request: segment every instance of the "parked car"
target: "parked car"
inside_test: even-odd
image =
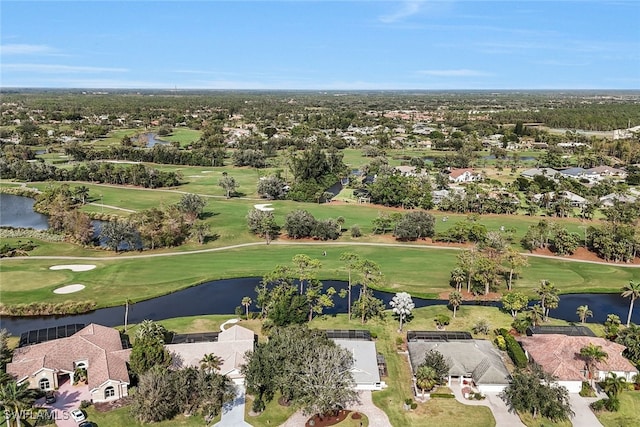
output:
[[[76,423],[79,423],[85,420],[86,419],[85,415],[82,410],[78,409],[75,409],[71,411],[71,416]]]
[[[80,427],[97,427],[95,426],[97,425],[90,421],[83,421],[77,426]]]
[[[57,399],[54,391],[47,391],[45,394],[45,402],[46,404],[50,404],[55,403]]]

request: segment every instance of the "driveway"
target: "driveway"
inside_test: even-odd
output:
[[[592,398],[585,398],[576,393],[570,393],[569,396],[571,407],[575,414],[571,421],[573,426],[586,427],[602,427],[602,425],[597,418],[589,406],[591,402],[598,400],[604,396]]]
[[[82,400],[91,400],[91,396],[87,385],[79,386],[73,386],[68,380],[58,386],[60,387],[56,392],[57,401],[52,404],[45,404],[44,399],[37,401],[36,404],[43,407],[51,408],[55,414],[56,424],[59,427],[76,427],[77,423],[71,418],[70,411],[79,407]]]
[[[351,405],[347,408],[348,410],[360,412],[366,415],[369,420],[369,425],[373,427],[392,427],[388,417],[385,412],[372,403],[372,391],[359,391],[360,404]],[[283,424],[279,427],[297,427],[304,426],[309,417],[310,416],[304,416],[301,411],[297,411]]]
[[[454,393],[456,400],[463,404],[473,406],[485,406],[490,409],[496,421],[496,427],[523,427],[525,426],[521,421],[518,415],[509,411],[509,409],[503,400],[498,395],[498,393],[485,393],[486,399],[481,401],[465,399],[462,393],[460,384],[452,384],[450,387]]]
[[[244,421],[245,407],[245,389],[244,385],[235,385],[236,393],[236,398],[231,402],[225,404],[222,410],[221,421],[215,424],[214,427],[240,427],[245,426],[250,427],[252,426]]]

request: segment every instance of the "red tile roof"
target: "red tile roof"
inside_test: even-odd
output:
[[[534,362],[542,367],[544,371],[555,376],[560,380],[571,381],[580,381],[585,379],[586,364],[584,360],[579,355],[580,349],[590,344],[600,346],[608,355],[607,359],[596,364],[596,370],[606,372],[612,371],[623,372],[637,372],[636,368],[622,354],[626,347],[602,338],[582,336],[569,336],[557,334],[543,334],[527,337],[520,337],[518,340]]]
[[[128,350],[123,350],[119,332],[114,329],[95,324],[91,324],[69,337],[15,349],[12,363],[7,364],[7,372],[19,380],[26,378],[43,368],[51,369],[55,371],[74,372],[75,362],[86,361],[88,366],[88,384],[91,389],[96,388],[108,380],[117,380],[122,382],[129,383],[129,378],[126,363],[129,354]]]

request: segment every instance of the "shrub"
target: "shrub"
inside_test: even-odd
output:
[[[429,395],[433,398],[440,398],[451,399],[455,398],[455,396],[454,394],[446,393],[432,393]]]
[[[616,397],[610,397],[610,398],[604,400],[604,406],[607,411],[614,412],[618,412],[620,408],[620,402],[618,398]]]
[[[409,398],[405,399],[405,404],[407,405],[411,405],[413,403],[413,399]]]
[[[482,334],[487,335],[489,332],[489,328],[490,330],[489,324],[484,319],[480,319],[473,325],[472,329],[474,334]]]
[[[357,238],[362,236],[362,233],[360,227],[357,225],[351,226],[350,233],[353,238]]]
[[[497,335],[494,341],[494,342],[499,349],[504,351],[505,349],[506,351],[506,343],[505,338],[501,335]]]
[[[604,404],[606,399],[602,399],[591,403],[590,406],[593,411],[598,412],[605,410]]]
[[[92,402],[88,400],[82,400],[80,404],[80,409],[85,409],[91,406],[92,404]]]
[[[417,403],[415,403],[415,402],[410,405],[410,406],[412,410],[415,410],[417,407],[418,406]]]
[[[372,339],[376,339],[378,338],[378,334],[377,333],[372,331],[371,333],[370,331],[370,336]]]
[[[450,322],[450,317],[444,314],[440,314],[436,316],[434,320],[439,327],[440,325],[440,327],[448,325]]]
[[[581,390],[579,393],[580,396],[585,397],[596,397],[595,393],[593,389],[587,381],[583,381]]]
[[[524,368],[528,365],[528,360],[522,348],[517,342],[505,329],[501,329],[501,336],[505,339],[506,349],[509,355],[513,361],[517,368]]]

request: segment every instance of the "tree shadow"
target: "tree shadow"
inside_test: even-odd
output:
[[[214,234],[206,236],[204,239],[203,244],[204,244],[218,240],[220,237],[220,235],[216,233],[214,233]]]
[[[206,211],[208,212],[203,212],[199,215],[199,219],[205,219],[212,218],[212,217],[220,215],[220,213],[218,212],[210,212]]]

